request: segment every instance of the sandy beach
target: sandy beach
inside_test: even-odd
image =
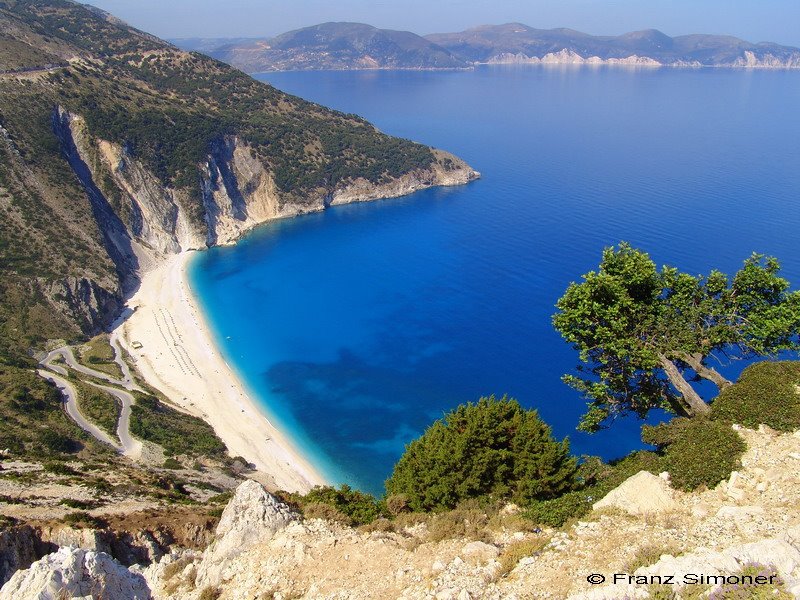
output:
[[[192,252],[185,252],[167,258],[161,265],[145,274],[139,290],[128,302],[128,307],[134,312],[111,333],[135,360],[138,370],[150,385],[159,389],[174,403],[211,424],[234,456],[238,455],[255,464],[266,484],[289,491],[305,491],[316,485],[325,483],[324,479],[281,432],[267,419],[215,346],[208,326],[188,285],[186,268]]]

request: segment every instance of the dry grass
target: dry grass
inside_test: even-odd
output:
[[[624,572],[629,573],[634,573],[638,568],[649,566],[655,563],[660,559],[662,555],[670,555],[675,556],[681,553],[682,549],[675,543],[662,544],[648,543],[639,547],[634,554],[630,561],[627,562],[623,568]]]
[[[497,575],[502,576],[511,572],[523,558],[534,556],[544,550],[551,538],[545,535],[532,538],[526,539],[511,543],[504,549],[500,556],[500,569]]]

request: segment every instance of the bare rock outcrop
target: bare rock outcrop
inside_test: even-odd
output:
[[[678,507],[674,499],[674,492],[665,479],[644,471],[642,471],[629,478],[599,501],[593,505],[593,509],[610,508],[616,508],[635,515],[650,513],[658,513],[674,510]]]
[[[329,204],[334,205],[396,197],[407,195],[419,190],[435,186],[447,186],[462,185],[479,178],[480,174],[463,161],[454,156],[440,150],[433,150],[435,160],[428,169],[414,171],[380,184],[375,184],[365,179],[361,178],[350,182],[333,193],[329,200]]]
[[[268,542],[277,532],[298,521],[299,517],[286,506],[265,490],[262,485],[249,479],[240,485],[222,515],[216,530],[216,538],[206,550],[198,570],[197,581],[198,585],[216,585],[222,578],[222,572],[230,561],[253,546]]]
[[[55,546],[42,542],[36,530],[28,525],[17,527],[13,527],[0,532],[0,587],[9,580],[15,572],[21,569],[25,569],[45,554],[55,550]]]
[[[143,576],[127,569],[106,554],[69,547],[64,547],[32,564],[28,569],[18,571],[0,590],[0,600],[56,600],[64,597],[73,598],[112,598],[116,600],[149,600],[152,596]]]

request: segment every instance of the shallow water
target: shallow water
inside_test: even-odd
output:
[[[789,280],[800,286],[800,254],[796,240],[800,213],[800,72],[778,71],[514,67],[484,68],[471,72],[339,72],[267,74],[264,78],[285,91],[367,118],[384,131],[453,151],[484,174],[480,181],[458,188],[430,190],[400,199],[338,207],[324,213],[268,224],[235,246],[208,250],[192,263],[192,281],[225,353],[271,413],[330,479],[379,493],[404,445],[449,408],[482,395],[506,393],[539,410],[558,436],[569,435],[574,452],[617,457],[640,445],[636,420],[615,424],[611,430],[590,436],[574,431],[585,402],[559,379],[576,365],[576,354],[550,327],[554,304],[570,282],[597,265],[602,247],[626,240],[650,252],[654,260],[700,274],[714,267],[731,273],[754,251],[779,256]],[[741,364],[724,368],[734,377]]]

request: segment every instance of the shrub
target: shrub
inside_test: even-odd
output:
[[[407,494],[395,494],[388,497],[386,501],[387,510],[391,515],[396,516],[402,513],[410,511],[409,500]]]
[[[183,465],[173,457],[169,457],[163,462],[162,468],[166,469],[175,470],[183,469]]]
[[[677,555],[680,551],[679,547],[672,545],[660,545],[652,543],[647,543],[637,549],[631,560],[627,562],[623,568],[624,573],[634,573],[638,568],[652,565],[659,561],[662,555]]]
[[[221,457],[225,455],[226,447],[216,434],[211,426],[198,418],[176,411],[152,396],[137,394],[137,402],[132,408],[130,427],[132,434],[142,439],[161,445],[167,453],[174,455],[186,455],[192,457],[203,455]]]
[[[342,485],[339,489],[330,486],[316,487],[303,497],[296,498],[307,518],[309,505],[322,504],[330,507],[346,517],[345,522],[354,525],[362,525],[372,522],[380,515],[381,511],[377,501],[373,496],[353,489],[346,485]],[[320,509],[315,509],[318,513]]]
[[[422,436],[408,445],[385,486],[389,495],[406,494],[411,510],[422,511],[453,508],[461,501],[473,498],[511,499],[521,504],[527,504],[534,500],[553,498],[572,489],[575,485],[576,459],[570,456],[568,440],[560,442],[553,439],[551,431],[534,410],[524,410],[516,400],[505,397],[498,400],[493,396],[460,406],[429,427]]]
[[[320,502],[313,502],[306,504],[303,508],[303,514],[306,519],[320,519],[332,522],[335,522],[347,525],[351,525],[352,521],[347,515],[338,510],[332,505]]]
[[[69,476],[73,476],[81,474],[76,470],[69,466],[61,462],[50,461],[43,464],[43,470],[50,473],[58,475]]]
[[[107,527],[107,522],[101,518],[95,517],[84,511],[78,511],[69,513],[63,517],[62,521],[67,524],[83,527],[100,529]]]
[[[539,524],[555,527],[561,527],[570,520],[580,518],[592,510],[593,503],[600,498],[593,495],[591,487],[584,490],[571,492],[554,499],[533,502],[524,514],[525,517]]]
[[[206,586],[200,593],[197,600],[216,600],[222,595],[222,591],[219,587],[213,586]]]
[[[774,567],[769,567],[755,563],[751,563],[744,566],[735,576],[741,580],[736,584],[731,577],[732,583],[726,583],[718,587],[708,596],[709,600],[766,600],[770,599],[781,600],[791,600],[794,596],[786,591],[784,582],[779,578],[774,579],[774,584],[755,583],[755,578],[759,576],[769,578],[776,575],[777,571]]]
[[[550,537],[540,536],[535,538],[522,540],[509,544],[503,551],[499,558],[500,562],[500,569],[498,575],[504,575],[512,571],[523,558],[534,556],[541,552],[546,547],[550,540]]]
[[[82,448],[75,440],[53,429],[47,429],[42,431],[39,438],[42,445],[45,449],[51,453],[76,453]]]
[[[690,491],[704,485],[710,488],[729,476],[731,472],[740,466],[740,457],[746,449],[746,445],[739,435],[727,423],[695,417],[694,419],[677,418],[666,424],[643,428],[643,440],[659,447],[663,453],[664,466],[670,473],[672,486],[679,489]]]
[[[489,517],[486,513],[476,502],[467,501],[462,503],[455,509],[437,514],[428,522],[428,541],[437,542],[448,539],[464,538],[477,541],[490,542],[491,538],[487,529]]]
[[[99,503],[95,501],[85,501],[69,498],[63,499],[58,503],[71,508],[77,509],[81,511],[90,510],[98,507]]]
[[[712,419],[736,423],[752,428],[764,423],[775,430],[790,431],[800,428],[800,395],[797,388],[800,383],[800,361],[783,361],[779,362],[762,362],[749,366],[742,374],[736,384],[723,390],[712,404]]]

